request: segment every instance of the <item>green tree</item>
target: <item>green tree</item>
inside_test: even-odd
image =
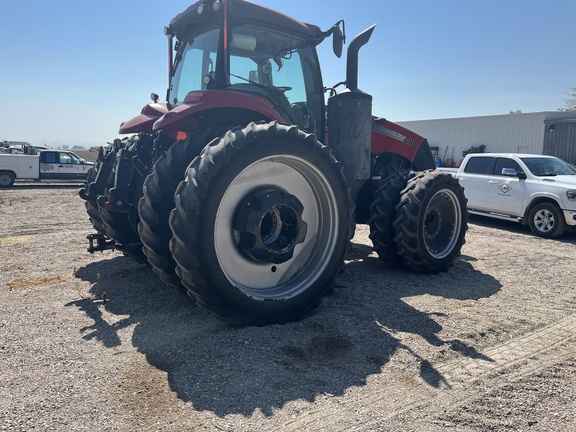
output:
[[[573,87],[568,95],[570,96],[569,98],[565,99],[565,107],[557,109],[560,111],[575,111],[576,109],[576,87]]]

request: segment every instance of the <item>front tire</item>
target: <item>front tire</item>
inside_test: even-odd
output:
[[[200,306],[233,325],[262,325],[296,320],[319,305],[322,297],[331,286],[341,265],[348,240],[351,199],[341,168],[327,147],[294,126],[286,126],[273,122],[268,124],[251,124],[243,129],[235,129],[206,147],[200,157],[195,159],[188,169],[186,179],[179,186],[175,197],[176,207],[169,218],[174,236],[169,246],[178,265],[177,273]]]
[[[529,218],[529,226],[533,234],[545,238],[556,238],[562,235],[566,229],[566,222],[561,211],[556,204],[548,203],[542,203],[537,205],[530,211]]]
[[[398,254],[398,248],[394,239],[396,235],[394,227],[394,222],[396,218],[396,205],[399,203],[402,190],[406,187],[408,180],[414,177],[416,173],[410,170],[402,170],[395,173],[383,180],[380,186],[374,193],[374,198],[370,208],[370,217],[368,221],[370,228],[370,238],[372,242],[374,250],[381,259],[393,265],[403,265],[403,260]]]
[[[398,249],[398,253],[406,265],[419,272],[434,274],[445,271],[454,264],[461,252],[461,248],[465,241],[465,233],[467,229],[467,217],[466,200],[463,189],[458,180],[449,174],[434,170],[428,170],[420,173],[408,181],[406,188],[402,191],[400,200],[396,207],[396,217],[394,224],[396,234],[394,240]]]

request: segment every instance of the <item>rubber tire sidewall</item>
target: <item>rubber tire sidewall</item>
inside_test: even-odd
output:
[[[286,134],[282,136],[262,132],[262,128],[280,129],[288,127],[273,123],[266,125],[250,125],[241,132],[251,134],[250,128],[257,130],[258,138],[246,137],[240,145],[229,133],[216,145],[223,147],[222,141],[228,139],[230,144],[208,156],[206,148],[201,158],[197,158],[188,170],[187,180],[180,185],[176,195],[177,208],[170,217],[175,239],[171,243],[171,249],[178,264],[178,272],[183,282],[195,296],[199,305],[233,325],[264,325],[274,323],[282,323],[299,319],[308,311],[318,306],[323,295],[330,287],[341,264],[348,240],[348,230],[350,198],[341,169],[336,171],[330,153],[319,150],[319,145],[310,145],[302,140],[302,135]],[[286,300],[254,300],[232,285],[220,267],[214,242],[215,220],[222,198],[237,175],[253,162],[274,155],[296,154],[319,167],[330,182],[340,204],[337,209],[339,220],[339,237],[324,272],[304,291]],[[201,210],[195,215],[182,214],[182,207],[179,203],[187,194],[184,189],[198,189],[195,183],[201,186],[195,193],[201,200],[191,205]],[[185,239],[178,235],[183,227],[175,228],[175,224],[183,223],[186,217],[190,223],[187,228],[191,230],[191,238]],[[194,243],[193,257],[182,255],[191,252],[181,249],[185,242]],[[175,220],[179,211],[179,222]]]
[[[400,202],[401,193],[405,188],[409,179],[413,178],[417,174],[413,171],[409,170],[402,170],[393,174],[381,182],[380,186],[374,193],[374,198],[370,208],[370,217],[368,221],[370,228],[370,237],[375,251],[382,260],[394,265],[404,265],[402,258],[398,255],[398,248],[394,239],[396,235],[394,227],[394,221],[396,218],[396,205]]]
[[[13,186],[15,181],[15,177],[12,173],[3,171],[5,172],[0,172],[0,177],[8,179],[8,181],[3,183],[0,183],[0,188],[8,188]]]
[[[177,266],[168,247],[172,234],[169,224],[170,213],[175,206],[174,195],[179,183],[184,179],[187,167],[200,153],[205,145],[214,138],[222,134],[222,128],[196,132],[185,139],[176,142],[155,162],[152,173],[146,178],[143,188],[143,195],[138,204],[138,211],[140,219],[138,226],[138,232],[143,245],[143,251],[157,276],[166,284],[186,295],[187,290],[182,284],[175,270]]]
[[[139,263],[148,263],[142,248],[139,235],[137,228],[139,218],[127,212],[112,211],[100,206],[98,208],[103,227],[106,235],[117,243],[117,248],[127,256]],[[132,149],[136,146],[141,138],[135,135],[122,146],[114,148],[115,157],[113,161],[114,166],[108,180],[108,184],[105,189],[105,195],[109,198],[109,191],[117,186],[115,185],[116,177],[115,173],[118,168],[118,154],[123,148]],[[144,179],[139,175],[134,175],[133,177],[129,199],[130,203],[137,207],[138,202],[142,194]]]
[[[435,274],[445,271],[455,263],[456,259],[460,256],[462,247],[465,242],[465,234],[468,228],[467,222],[468,218],[467,201],[464,194],[464,190],[457,180],[449,174],[436,170],[429,170],[420,173],[409,181],[406,187],[402,192],[400,201],[396,207],[396,219],[394,223],[396,235],[394,239],[397,245],[399,254],[407,266],[416,271],[429,274]],[[457,199],[461,218],[460,225],[460,230],[451,251],[445,256],[441,258],[435,257],[427,250],[424,237],[425,211],[433,198],[439,191],[449,189]]]
[[[556,238],[564,234],[566,228],[566,224],[563,213],[556,204],[548,203],[540,203],[532,208],[529,214],[529,225],[530,229],[534,235],[544,238]],[[545,232],[539,231],[535,224],[534,220],[536,213],[543,209],[544,209],[552,213],[555,221],[552,230]]]

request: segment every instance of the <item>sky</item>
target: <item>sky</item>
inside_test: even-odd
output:
[[[576,0],[376,0],[353,1],[347,0],[252,0],[257,3],[326,29],[342,18],[346,21],[347,42],[370,25],[378,24],[371,39],[360,51],[359,88],[373,96],[373,113],[393,121],[417,120],[507,114],[511,111],[533,112],[554,111],[563,107],[572,87],[576,87],[576,36],[574,32]],[[138,115],[153,91],[165,98],[167,84],[167,43],[163,30],[173,17],[187,8],[194,1],[176,0],[0,0],[0,140],[24,141],[56,147],[64,145],[98,146],[117,138],[120,123]],[[338,60],[331,51],[331,43],[327,41],[318,48],[326,87],[345,80],[345,54]]]

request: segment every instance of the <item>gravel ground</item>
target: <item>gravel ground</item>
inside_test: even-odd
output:
[[[447,430],[576,431],[576,292],[574,287],[576,234],[569,234],[557,241],[533,237],[525,226],[477,218],[472,219],[462,257],[450,271],[437,275],[419,275],[402,268],[387,268],[371,251],[367,226],[359,226],[346,262],[346,271],[338,277],[336,290],[324,300],[320,308],[300,322],[259,328],[230,328],[198,308],[189,299],[162,285],[149,268],[113,251],[89,255],[85,236],[92,231],[76,186],[21,185],[0,194],[0,430],[137,431],[442,431]]]

